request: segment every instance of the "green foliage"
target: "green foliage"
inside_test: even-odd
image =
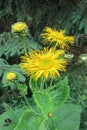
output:
[[[38,7],[33,10],[31,14],[32,18],[34,19],[33,24],[34,33],[35,37],[39,38],[38,37],[38,34],[40,34],[41,30],[46,26],[54,27],[60,29],[60,28],[64,28],[67,32],[67,34],[77,34],[81,32],[83,33],[84,32],[84,28],[86,25],[86,15],[85,11],[87,7],[85,3],[86,3],[86,0],[85,0],[80,3],[76,4],[75,1],[71,1],[67,0],[63,1],[58,1],[56,0],[56,1],[52,3],[48,1],[49,2],[44,2],[43,0],[43,8],[41,5],[42,3],[39,3],[38,5],[38,1],[36,4],[37,6]],[[34,15],[34,10],[36,12]],[[85,4],[85,9],[84,7]],[[39,27],[39,31],[38,29]]]
[[[69,84],[71,87],[71,92],[72,102],[76,103],[80,104],[79,103],[86,108],[87,106],[86,97],[87,93],[86,89],[87,83],[87,71],[86,73],[87,68],[87,64],[80,63],[82,64],[78,63],[80,64],[72,65],[72,67],[69,67],[68,71],[69,75]]]
[[[16,86],[19,91],[21,95],[27,95],[27,86],[24,84],[19,84]]]
[[[3,33],[3,36],[1,33],[1,37],[0,52],[0,57],[3,56],[7,57],[5,58],[7,59],[12,57],[15,56],[17,57],[24,53],[23,46],[22,46],[20,38],[11,34],[12,33],[7,34],[9,33]],[[31,35],[30,35],[26,37],[25,36],[25,41],[27,48],[28,51],[31,51],[31,49],[36,49],[36,51],[39,47],[40,49],[40,45],[35,41]]]
[[[6,68],[3,69],[3,66],[8,64],[6,60],[2,58],[0,58],[0,75],[1,77]]]
[[[9,109],[9,111],[4,112],[0,117],[1,118],[0,121],[1,130],[9,130],[13,129],[16,125],[17,122],[16,117],[14,113],[15,112],[11,110],[13,109]],[[6,122],[6,120],[7,120],[7,121]]]
[[[82,62],[82,60],[80,63],[74,64],[71,63],[69,66],[67,73],[68,73],[69,77],[70,92],[69,103],[79,104],[81,105],[83,109],[81,119],[80,129],[82,130],[86,130],[87,126],[86,121],[87,123],[87,113],[86,115],[87,111],[87,65],[86,61]]]
[[[37,129],[40,130],[44,130],[45,126],[44,128],[44,121],[42,117],[40,116],[35,116],[33,112],[30,110],[26,110],[22,115],[17,125],[14,129],[15,130],[28,130],[32,129],[33,130]]]
[[[50,112],[51,111],[50,109],[55,109],[66,101],[68,96],[69,96],[69,88],[68,81],[68,77],[66,76],[65,78],[59,81],[57,81],[53,86],[52,83],[51,86],[49,84],[50,84],[49,82],[48,85],[49,87],[47,87],[47,89],[43,91],[42,87],[44,83],[43,82],[40,78],[36,83],[33,79],[30,79],[30,87],[32,91],[33,89],[33,93],[34,99],[37,104],[38,105],[40,105],[38,106],[42,108],[40,109],[44,109],[47,105],[48,108],[48,102],[49,100],[49,109],[50,107],[49,111],[47,107],[47,109],[45,109]],[[43,108],[42,107],[45,105],[45,107]],[[44,113],[46,114],[45,110]],[[51,105],[53,106],[50,106]]]
[[[66,101],[69,94],[69,91],[68,80],[66,76],[64,79],[57,83],[53,86],[47,87],[47,88],[43,90],[41,85],[43,85],[41,79],[38,79],[40,80],[35,82],[32,78],[30,81],[30,88],[32,89],[33,93],[33,97],[36,104],[39,108],[43,116],[46,120],[48,119],[48,115],[49,113],[54,111],[56,109],[62,104]],[[40,87],[37,87],[38,86]]]
[[[36,81],[32,78],[30,78],[29,85],[32,91],[36,91],[40,90],[41,87],[41,92],[44,86],[44,81],[40,78],[35,82]]]
[[[18,0],[13,1],[15,0],[8,0],[10,1],[7,0],[3,2],[3,0],[1,0],[0,5],[0,18],[4,18],[4,17],[6,18],[2,21],[6,22],[4,21],[11,17],[12,20],[13,18],[13,21],[16,17],[16,20],[20,21],[21,20],[25,21],[23,20],[32,21],[32,18],[28,15],[30,3],[29,0],[25,1],[27,0],[22,0],[21,3],[22,1],[22,5],[20,5],[20,1]],[[25,7],[26,5],[26,9]],[[15,15],[15,18],[14,17]]]
[[[51,96],[50,96],[48,92],[44,92],[40,93],[34,93],[33,95],[35,102],[40,109],[42,113],[44,118],[47,119],[48,115],[49,112],[53,111],[54,105],[54,103]]]
[[[38,112],[36,112],[36,109],[34,109],[29,105],[30,108],[25,111],[21,116],[21,117],[16,119],[14,115],[14,112],[16,116],[15,109],[13,113],[10,113],[12,117],[10,117],[10,120],[12,120],[13,123],[15,120],[14,126],[10,121],[10,124],[7,128],[9,127],[9,130],[11,129],[18,130],[31,130],[29,129],[36,130],[34,129],[43,130],[53,130],[51,129],[65,130],[69,129],[74,130],[72,129],[78,130],[79,124],[80,115],[81,109],[79,106],[70,105],[62,105],[60,108],[59,105],[64,103],[65,100],[66,102],[67,97],[69,94],[68,78],[66,76],[63,80],[59,80],[59,84],[52,86],[51,87],[52,83],[51,84],[50,87],[41,90],[41,88],[38,87],[38,89],[32,89],[33,93],[33,96],[35,103],[34,105],[37,106],[33,108],[39,107]],[[24,92],[24,94],[25,94],[27,86],[26,88],[24,84],[23,86],[19,85],[18,88],[20,92]],[[32,82],[30,83],[31,87],[35,87],[33,82],[35,81],[31,80]],[[1,115],[7,116],[9,111],[6,112]],[[42,84],[41,80],[37,84],[41,84],[41,85],[38,86],[42,87]],[[72,120],[76,121],[76,125],[73,125],[73,124]],[[5,122],[1,122],[1,126],[3,123]],[[68,112],[67,110],[68,107]],[[12,109],[11,111],[13,111]],[[18,120],[18,124],[17,122]]]
[[[71,104],[65,104],[61,106],[53,113],[53,116],[51,124],[53,121],[53,124],[50,125],[53,125],[60,130],[79,130],[80,116],[80,114],[82,110],[80,106],[78,106]]]
[[[2,82],[4,86],[5,84],[5,86],[9,84],[7,80],[6,79],[6,73],[9,72],[15,72],[17,76],[17,79],[18,81],[23,83],[23,81],[24,83],[26,79],[23,72],[18,65],[14,64],[15,65],[10,65],[6,62],[7,61],[1,58],[0,59],[0,69],[1,67],[0,72],[0,76],[2,76]]]
[[[4,113],[0,115],[0,129],[3,130],[12,130],[16,125],[18,121],[21,116],[21,115],[26,109],[26,107],[22,107],[21,109],[16,108],[14,109],[9,108],[11,107],[7,107],[5,112]]]
[[[17,86],[18,90],[19,90],[21,95],[26,95],[28,90],[27,91],[28,86],[26,84],[26,79],[23,72],[17,64],[19,64],[19,56],[24,54],[24,50],[20,40],[17,36],[12,35],[10,31],[13,23],[17,21],[24,21],[28,23],[30,30],[30,34],[25,39],[26,46],[28,51],[34,49],[36,50],[42,47],[37,42],[42,43],[40,35],[44,27],[49,26],[58,29],[65,29],[67,35],[71,34],[76,36],[76,46],[77,46],[84,50],[86,46],[87,35],[87,13],[86,15],[87,9],[87,0],[83,0],[79,2],[78,0],[40,0],[33,1],[27,0],[4,0],[6,1],[0,0],[0,18],[1,20],[0,25],[1,25],[0,29],[2,33],[0,35],[0,74],[1,80],[0,80],[3,84],[3,86],[7,86],[12,85],[7,82],[6,77],[6,72],[12,71],[17,74],[17,79],[16,83],[20,83],[20,86]],[[87,63],[84,59],[85,56],[80,55],[80,59],[79,62],[75,64],[71,63],[68,71],[67,72],[69,76],[69,85],[71,89],[70,95],[68,103],[81,104],[83,110],[81,120],[81,125],[80,122],[80,117],[81,109],[78,105],[66,104],[62,105],[66,100],[69,94],[69,90],[68,83],[66,78],[60,81],[56,81],[50,85],[48,79],[46,87],[43,81],[39,79],[39,81],[35,82],[31,78],[29,84],[31,89],[33,93],[34,104],[36,109],[33,111],[32,109],[28,109],[28,110],[20,108],[12,110],[13,109],[9,109],[0,116],[0,122],[1,130],[28,130],[79,130],[79,124],[81,130],[86,130],[87,128],[87,100],[87,89],[86,91],[87,85]],[[35,110],[38,110],[41,113],[34,113]],[[48,116],[51,111],[52,117]],[[3,92],[6,96],[6,94],[3,88]],[[10,124],[7,119],[11,120]],[[0,88],[2,85],[0,82]],[[4,32],[5,31],[9,31],[10,32]],[[2,94],[1,90],[0,94]],[[73,49],[76,50],[76,48]],[[20,105],[20,100],[19,103]]]
[[[52,88],[50,87],[51,90],[49,91],[51,91],[50,94],[51,95],[55,105],[55,108],[57,108],[66,101],[69,95],[69,93],[70,89],[69,91],[70,87],[68,84],[68,77],[67,76],[65,77],[58,82],[54,84],[56,85],[52,86]]]
[[[27,109],[27,107],[20,108],[20,110],[17,108],[13,110],[11,109],[9,109],[0,116],[0,122],[1,130],[13,130],[11,129],[18,130],[32,130],[30,129],[34,130],[38,129],[39,130],[68,130],[68,129],[73,130],[79,130],[80,115],[81,111],[81,107],[79,106],[78,106],[71,104],[65,104],[63,105],[54,111],[53,115],[51,118],[50,116],[48,121],[44,119],[45,118],[41,115],[36,115],[29,109]],[[6,125],[6,124],[5,120],[8,119],[12,121],[10,123]],[[5,125],[7,126],[4,126]]]

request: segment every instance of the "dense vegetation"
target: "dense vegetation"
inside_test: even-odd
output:
[[[67,51],[65,52],[68,54],[69,65],[68,63],[67,71],[63,74],[62,75],[63,77],[67,75],[68,75],[69,81],[70,91],[70,95],[67,101],[66,101],[69,105],[69,103],[73,103],[74,105],[80,105],[82,108],[80,124],[79,130],[87,130],[87,12],[87,0],[14,0],[4,0],[6,1],[1,0],[0,3],[0,112],[1,114],[7,110],[9,105],[10,106],[14,109],[15,107],[16,115],[19,112],[18,118],[15,123],[16,124],[17,123],[19,118],[24,110],[19,111],[18,107],[25,105],[24,98],[20,95],[18,90],[12,89],[10,89],[10,85],[6,83],[5,75],[8,70],[10,71],[13,70],[17,73],[19,78],[19,82],[24,83],[25,86],[29,84],[28,78],[26,77],[17,65],[20,63],[20,55],[24,54],[24,51],[19,38],[12,34],[11,28],[12,24],[16,23],[21,21],[27,23],[27,24],[29,28],[29,34],[25,39],[27,46],[28,51],[31,51],[31,49],[35,49],[37,50],[43,47],[43,43],[42,39],[40,35],[45,27],[50,27],[58,30],[59,29],[65,29],[66,31],[66,35],[71,35],[75,36],[75,44]],[[27,96],[28,99],[31,103],[32,97],[32,90],[28,85]],[[13,110],[9,108],[10,109],[6,114],[10,115],[10,117],[14,115],[12,111]],[[25,114],[29,113],[32,114],[28,111],[26,111]],[[64,110],[66,111],[66,106],[64,106]],[[23,120],[24,114],[21,118],[21,120]],[[78,106],[77,107],[77,109],[81,109]],[[73,54],[73,58],[69,57],[70,56],[72,56]],[[74,107],[70,106],[72,110],[72,108]],[[7,115],[4,115],[4,119],[5,117]],[[14,130],[18,130],[17,128]],[[79,124],[78,121],[77,124]],[[19,125],[18,128],[20,128]],[[1,118],[3,117],[2,115]]]

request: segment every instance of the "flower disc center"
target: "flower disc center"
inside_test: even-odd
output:
[[[55,62],[53,58],[49,57],[42,57],[40,60],[40,69],[41,69],[45,70],[50,69],[54,66]]]

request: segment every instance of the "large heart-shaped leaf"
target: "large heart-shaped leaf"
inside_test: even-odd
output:
[[[45,121],[42,116],[36,115],[30,110],[29,109],[25,111],[21,117],[17,125],[14,129],[15,130],[45,130]]]
[[[54,126],[54,129],[63,130],[79,130],[80,120],[80,115],[82,110],[81,106],[76,105],[72,104],[64,104],[57,109],[56,110],[53,114],[52,121],[51,123],[50,121],[49,129],[53,122]]]

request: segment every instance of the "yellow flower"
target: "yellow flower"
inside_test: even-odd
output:
[[[44,48],[44,50],[38,51],[32,51],[32,52],[25,55],[26,56],[21,56],[21,62],[20,66],[24,71],[25,69],[25,73],[29,76],[33,77],[36,81],[39,77],[45,78],[43,79],[47,79],[49,77],[55,78],[56,76],[60,76],[60,72],[59,74],[60,71],[65,71],[66,65],[67,65],[67,61],[62,57],[64,55],[64,51],[62,50],[54,50],[52,47],[49,51],[47,48]]]
[[[8,72],[6,75],[6,80],[7,80],[11,81],[16,79],[17,76],[15,72]]]
[[[74,44],[74,36],[67,36],[63,33],[65,33],[65,30],[60,30],[58,31],[53,29],[49,27],[47,27],[44,29],[44,33],[41,34],[41,37],[44,38],[45,43],[46,42],[50,42],[51,45],[54,41],[55,45],[56,46],[57,46],[61,48],[62,49],[67,49],[71,46],[68,46]]]
[[[28,31],[28,27],[26,23],[22,22],[18,22],[12,25],[12,32],[15,33],[26,33]]]

